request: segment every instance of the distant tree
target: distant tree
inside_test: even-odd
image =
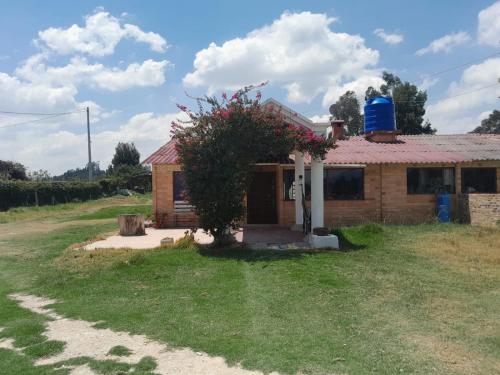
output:
[[[330,112],[335,119],[343,120],[347,128],[347,135],[358,135],[362,132],[363,128],[363,116],[360,111],[360,104],[358,100],[354,91],[348,91],[338,99],[336,103],[332,104],[330,107]]]
[[[113,180],[119,187],[131,189],[143,192],[151,190],[151,170],[146,166],[140,165],[140,154],[133,143],[120,143],[116,147],[113,159],[106,172],[106,178]]]
[[[84,180],[84,181],[88,180],[88,165],[83,168],[70,169],[60,175],[55,176],[51,179],[58,181],[69,181]],[[92,162],[92,174],[94,179],[95,179],[105,176],[105,171],[101,170],[98,162]]]
[[[131,166],[140,166],[140,154],[133,143],[125,143],[119,142],[115,149],[115,153],[111,162],[113,169],[117,168],[124,165]]]
[[[400,78],[388,72],[383,72],[383,79],[386,84],[382,84],[378,90],[370,86],[366,91],[365,96],[365,100],[381,95],[388,95],[392,97],[395,102],[396,123],[398,128],[404,134],[433,134],[437,131],[433,128],[428,120],[424,121],[425,109],[425,104],[427,99],[427,95],[426,91],[419,90],[417,86],[408,82],[402,82]]]
[[[47,170],[44,170],[40,169],[38,170],[32,171],[28,173],[28,175],[29,179],[35,181],[39,182],[44,181],[48,181],[52,179],[52,178]]]
[[[482,120],[481,125],[475,128],[471,133],[492,134],[500,134],[500,111],[498,110],[494,110],[489,116],[488,118]]]
[[[15,180],[29,180],[27,175],[25,166],[20,163],[9,161],[4,161],[0,160],[0,179]]]

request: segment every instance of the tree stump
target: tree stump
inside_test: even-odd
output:
[[[136,236],[145,235],[144,215],[138,214],[124,214],[118,216],[118,222],[121,236]]]

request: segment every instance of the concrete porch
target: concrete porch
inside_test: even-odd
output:
[[[309,246],[301,232],[291,231],[290,229],[277,226],[246,226],[233,232],[235,238],[237,242],[246,244],[249,248],[256,249],[271,249],[276,250],[299,249],[307,249]],[[163,238],[169,237],[176,241],[184,237],[185,233],[191,231],[187,228],[183,229],[179,228],[161,229],[147,228],[145,236],[126,236],[114,235],[110,236],[105,239],[96,241],[88,244],[83,247],[86,250],[122,248],[139,249],[148,249],[159,247]],[[196,242],[202,245],[207,245],[213,243],[213,237],[205,233],[199,229],[194,236]]]

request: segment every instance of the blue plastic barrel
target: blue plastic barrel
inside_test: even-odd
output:
[[[376,131],[392,131],[396,130],[395,113],[395,109],[393,99],[387,96],[379,96],[367,100],[364,109],[364,121],[365,133],[368,133]]]
[[[438,194],[437,197],[437,216],[439,221],[442,222],[450,222],[450,198],[449,194]]]

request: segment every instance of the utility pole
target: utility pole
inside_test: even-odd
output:
[[[90,128],[89,107],[86,107],[87,125],[88,145],[88,174],[89,182],[91,182],[93,177],[92,174],[92,164],[91,151],[91,147]]]

